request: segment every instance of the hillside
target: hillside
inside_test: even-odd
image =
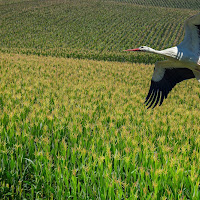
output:
[[[185,19],[197,13],[198,10],[155,7],[124,2],[110,1],[84,0],[85,1],[76,0],[72,1],[68,0],[55,0],[41,1],[37,0],[35,1],[12,1],[8,4],[1,0],[0,7],[1,29],[0,46],[0,50],[4,52],[20,52],[26,54],[48,55],[60,57],[65,57],[84,58],[102,60],[124,61],[153,63],[157,59],[162,59],[157,56],[136,54],[123,52],[124,49],[141,46],[142,45],[150,46],[157,49],[163,49],[178,44],[184,37],[183,26]]]

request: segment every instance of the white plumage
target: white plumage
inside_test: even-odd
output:
[[[168,60],[156,62],[153,75],[152,77],[150,89],[145,102],[148,107],[149,108],[153,106],[153,109],[158,103],[161,105],[168,94],[176,84],[184,80],[188,79],[195,78],[200,82],[200,12],[198,14],[186,20],[184,25],[185,33],[184,40],[177,46],[160,51],[152,49],[152,48],[144,46],[134,49],[129,49],[124,51],[139,51],[152,53],[161,55],[165,56]]]

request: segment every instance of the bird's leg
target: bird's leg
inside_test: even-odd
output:
[[[199,83],[200,81],[200,70],[193,70],[193,72],[195,76]]]
[[[196,65],[198,66],[195,66],[194,70],[198,72],[200,72],[200,65]]]

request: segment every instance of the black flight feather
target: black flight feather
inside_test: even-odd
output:
[[[195,78],[194,74],[193,74],[192,70],[185,68],[166,68],[165,71],[163,78],[159,81],[157,81],[151,80],[151,84],[148,95],[147,96],[145,101],[146,105],[149,108],[153,106],[153,109],[159,102],[159,107],[162,104],[164,99],[166,99],[169,93],[177,83],[181,82],[181,81],[193,78]]]

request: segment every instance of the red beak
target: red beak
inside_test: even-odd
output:
[[[123,51],[142,51],[138,48],[134,48],[136,49],[129,49]]]

